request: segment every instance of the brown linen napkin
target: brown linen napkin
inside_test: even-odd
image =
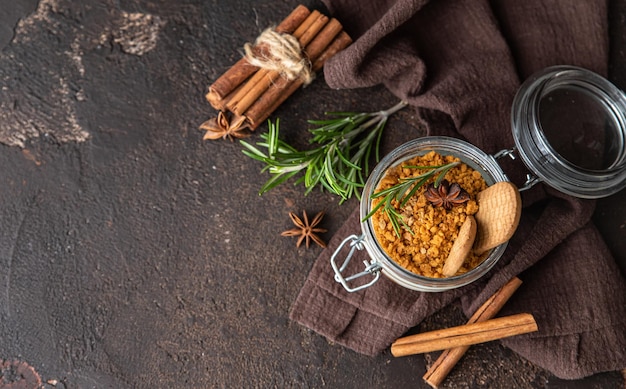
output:
[[[520,82],[534,72],[550,65],[563,64],[576,65],[606,75],[608,59],[607,1],[591,0],[583,2],[530,0],[526,1],[442,0],[430,2],[423,0],[324,0],[330,11],[357,41],[325,65],[325,79],[334,88],[355,88],[384,84],[399,98],[409,101],[432,135],[447,135],[465,139],[489,153],[514,146],[509,121],[511,102]],[[383,276],[371,288],[349,294],[335,281],[329,258],[344,238],[352,234],[361,235],[357,210],[334,237],[314,265],[290,313],[292,319],[353,350],[369,355],[381,352],[406,331],[452,301],[461,298],[465,312],[469,315],[512,276],[519,275],[524,283],[502,313],[531,312],[538,322],[539,332],[504,340],[504,344],[532,362],[549,370],[558,377],[571,379],[626,367],[626,281],[590,220],[595,202],[575,199],[540,185],[523,194],[525,207],[519,228],[498,265],[480,283],[444,293],[423,293],[404,289]],[[519,163],[509,162],[503,167],[511,179],[519,185],[527,170]],[[364,250],[357,253],[350,264],[360,271],[367,255]]]

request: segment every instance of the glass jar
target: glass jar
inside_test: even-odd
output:
[[[488,186],[500,181],[508,180],[494,157],[485,153],[476,147],[464,141],[455,138],[434,136],[415,139],[400,146],[383,158],[373,171],[366,182],[360,204],[361,227],[363,235],[359,236],[350,236],[340,245],[331,258],[331,264],[335,272],[335,279],[339,282],[349,291],[356,291],[370,286],[377,281],[380,272],[395,282],[409,289],[432,292],[438,292],[460,287],[468,284],[478,279],[490,270],[504,253],[507,243],[502,244],[493,249],[482,263],[473,269],[463,274],[445,278],[434,278],[422,276],[409,271],[393,261],[379,244],[374,234],[371,218],[363,220],[371,210],[371,196],[388,169],[416,156],[423,155],[433,150],[442,155],[453,155],[473,169],[481,173]],[[365,271],[348,277],[342,275],[355,250],[363,248],[366,250],[371,260],[366,266]],[[347,243],[352,247],[341,266],[337,266],[337,258]],[[354,280],[368,275],[372,275],[370,282],[360,284]]]
[[[614,194],[626,187],[626,95],[606,79],[588,70],[570,66],[555,66],[543,70],[535,74],[522,84],[514,99],[511,114],[512,130],[515,142],[515,148],[501,151],[494,156],[488,155],[473,145],[455,138],[441,137],[425,137],[408,142],[394,150],[377,165],[366,183],[360,204],[362,236],[352,235],[345,239],[331,257],[331,265],[335,273],[335,280],[350,292],[361,290],[377,282],[381,273],[403,287],[420,291],[439,292],[467,285],[487,273],[504,253],[507,243],[494,248],[480,265],[465,274],[441,279],[420,276],[405,269],[392,260],[379,245],[373,231],[371,219],[362,220],[371,210],[371,196],[388,168],[395,166],[406,160],[433,150],[443,155],[453,155],[482,174],[488,186],[508,179],[496,161],[501,156],[508,155],[514,158],[517,153],[531,173],[520,191],[526,190],[537,183],[542,182],[564,193],[581,198],[600,198]],[[344,273],[354,252],[365,248],[370,258],[362,272],[347,276]],[[340,267],[337,263],[339,255],[347,244],[351,247]],[[356,280],[366,276],[372,276],[368,281]]]
[[[525,164],[534,175],[532,182],[542,182],[564,193],[581,198],[601,198],[615,193],[626,187],[626,95],[606,79],[588,70],[569,66],[555,66],[538,72],[523,83],[513,101],[511,118],[516,150]]]

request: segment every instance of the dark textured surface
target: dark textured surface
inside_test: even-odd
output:
[[[0,359],[26,361],[46,380],[68,388],[136,387],[181,388],[230,387],[429,387],[420,379],[433,355],[394,359],[388,352],[375,358],[365,357],[333,344],[288,320],[288,311],[320,249],[295,249],[295,240],[278,236],[289,227],[288,211],[328,212],[322,226],[329,229],[326,240],[337,230],[356,204],[355,199],[340,206],[333,196],[316,191],[304,198],[302,187],[282,186],[259,198],[257,191],[266,179],[259,164],[243,156],[237,142],[203,142],[197,126],[215,113],[203,99],[207,86],[238,58],[242,44],[255,38],[259,31],[288,14],[298,2],[248,1],[85,1],[54,0],[0,2],[0,200]],[[446,382],[446,387],[557,388],[623,388],[620,372],[608,372],[576,382],[560,381],[494,342],[472,348]],[[396,99],[382,88],[354,91],[330,91],[321,78],[292,96],[277,112],[286,140],[301,148],[307,144],[306,119],[319,118],[326,110],[376,110],[392,105]],[[600,202],[594,217],[614,254],[626,270],[626,191]],[[618,86],[626,89],[626,6],[621,1],[611,5],[611,77]],[[385,152],[409,139],[406,129],[419,127],[410,110],[402,111],[389,122]],[[456,307],[450,307],[423,323],[424,330],[460,324],[464,319]]]

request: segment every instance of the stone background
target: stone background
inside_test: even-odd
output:
[[[239,58],[242,44],[253,40],[261,30],[290,13],[298,1],[103,0],[0,0],[0,359],[26,361],[41,375],[46,387],[77,388],[305,388],[428,387],[420,378],[436,354],[395,359],[387,352],[374,358],[353,353],[288,320],[288,312],[320,249],[295,249],[295,240],[278,236],[290,226],[288,212],[328,213],[321,225],[330,230],[323,236],[328,241],[356,205],[356,199],[339,206],[337,198],[317,190],[304,198],[302,186],[284,185],[261,197],[256,193],[267,178],[258,163],[242,155],[239,143],[203,141],[198,125],[215,113],[203,98],[209,84]],[[620,372],[609,372],[578,381],[561,381],[494,342],[473,347],[444,384],[448,388],[624,388]],[[280,117],[285,140],[299,148],[307,147],[307,119],[320,118],[326,110],[374,111],[393,105],[397,100],[381,87],[351,91],[331,91],[320,76],[313,84],[293,95],[273,116]],[[601,201],[594,217],[613,252],[626,270],[626,192]],[[625,89],[626,1],[611,2],[611,80]],[[383,147],[386,153],[421,131],[410,108],[391,118]],[[423,323],[421,330],[461,324],[466,321],[457,306],[451,306]],[[315,0],[304,5],[322,8]]]

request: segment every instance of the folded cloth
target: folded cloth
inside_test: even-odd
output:
[[[606,76],[608,65],[607,1],[589,0],[584,2],[533,0],[441,0],[430,2],[423,0],[325,0],[326,6],[356,41],[351,46],[328,61],[324,69],[326,82],[333,88],[357,88],[383,84],[399,98],[411,104],[431,135],[446,135],[464,139],[491,153],[514,146],[509,119],[511,104],[520,82],[534,72],[551,65],[565,64],[580,66]],[[290,312],[290,318],[336,342],[363,354],[374,355],[386,349],[392,342],[431,314],[459,298],[468,316],[501,286],[517,274],[524,282],[501,314],[526,312],[533,313],[539,327],[538,332],[502,340],[504,345],[561,378],[574,379],[600,372],[626,368],[626,281],[591,221],[594,201],[576,199],[539,184],[523,194],[524,210],[520,226],[501,260],[481,281],[459,289],[440,293],[425,293],[408,290],[382,276],[376,284],[360,292],[348,293],[335,281],[329,258],[344,238],[352,234],[360,235],[359,214],[355,211],[318,258]],[[504,170],[514,182],[521,183],[527,170],[520,162],[505,162]],[[356,253],[351,262],[360,264],[369,258],[364,250]]]

